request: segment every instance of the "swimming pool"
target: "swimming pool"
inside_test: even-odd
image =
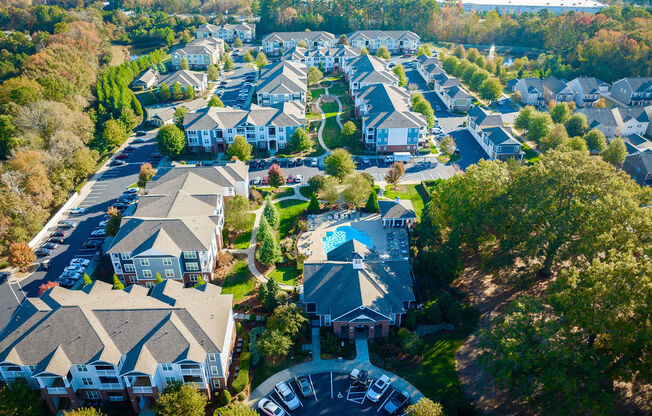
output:
[[[324,255],[336,248],[353,239],[365,245],[370,248],[374,248],[373,247],[370,237],[364,232],[356,229],[350,226],[340,226],[330,233],[330,231],[326,233],[326,237],[323,237],[323,247]]]

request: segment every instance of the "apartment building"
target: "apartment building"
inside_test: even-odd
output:
[[[413,32],[405,30],[385,31],[387,30],[360,30],[347,35],[347,40],[350,45],[359,49],[364,47],[374,54],[381,46],[385,46],[391,54],[414,53],[419,49],[420,43],[420,37]]]
[[[205,24],[198,28],[195,34],[197,38],[205,38],[210,37],[223,40],[231,44],[237,37],[244,43],[251,43],[255,40],[256,34],[256,25],[253,23],[241,22],[243,23],[221,25]]]
[[[297,46],[303,42],[307,48],[316,48],[325,47],[329,48],[337,46],[337,40],[333,34],[325,31],[304,31],[300,32],[273,32],[262,38],[262,49],[265,54],[270,55],[281,55],[283,51]]]
[[[543,107],[545,104],[545,92],[543,82],[538,78],[524,78],[519,80],[515,86],[515,91],[519,92],[521,96],[521,104],[539,107]]]
[[[355,96],[359,90],[372,85],[381,84],[398,86],[398,78],[388,66],[388,62],[372,55],[362,55],[347,62],[344,67],[344,71],[349,82],[350,95]]]
[[[474,106],[468,111],[467,118],[467,129],[489,157],[490,160],[506,160],[512,157],[520,161],[524,154],[521,143],[513,137],[510,128],[504,127],[504,123],[500,114],[492,114],[478,106]]]
[[[37,298],[26,298],[0,335],[0,379],[8,383],[18,378],[26,378],[32,387],[40,391],[51,413],[85,406],[124,402],[136,413],[148,406],[173,382],[193,384],[210,397],[215,392],[226,388],[235,334],[231,295],[222,295],[220,287],[212,285],[184,289],[182,284],[169,280],[154,286],[148,295],[148,289],[133,285],[124,290],[115,290],[107,283],[96,281],[80,290],[70,290],[59,287],[50,289]]]
[[[615,107],[613,108],[586,108],[578,109],[577,112],[582,113],[586,116],[590,129],[594,128],[600,130],[608,138],[621,136],[640,135],[646,134],[650,121],[649,117],[645,109],[640,107],[626,108]]]
[[[433,89],[448,109],[453,110],[465,111],[471,108],[472,104],[472,98],[468,92],[463,87],[459,79],[449,75],[442,71],[439,75],[435,75],[432,81]]]
[[[193,151],[201,150],[213,153],[220,153],[225,152],[230,144],[232,144],[236,135],[243,135],[256,149],[275,151],[285,149],[288,145],[291,136],[298,127],[306,128],[305,106],[295,100],[271,107],[264,107],[252,105],[250,110],[235,109],[230,107],[209,107],[192,114],[187,114],[184,118],[184,128],[189,149]]]
[[[346,63],[360,55],[359,49],[346,45],[337,45],[339,46],[328,48],[326,47],[309,49],[295,46],[283,52],[281,59],[286,61],[290,61],[299,64],[303,64],[309,67],[317,67],[321,68],[323,72],[330,72],[340,70],[346,65]]]
[[[202,72],[187,70],[179,70],[159,77],[157,81],[157,89],[161,87],[165,83],[170,89],[175,83],[179,83],[183,91],[187,86],[191,86],[198,94],[206,90],[208,81],[206,72]]]
[[[611,92],[612,97],[625,104],[631,106],[647,106],[652,104],[652,79],[645,77],[639,77],[635,78],[624,78],[615,82],[614,83]]]
[[[546,104],[553,100],[558,103],[563,102],[567,102],[573,101],[575,94],[573,90],[569,87],[565,81],[560,80],[553,76],[551,76],[542,82],[544,90],[544,97]]]
[[[417,57],[416,69],[429,86],[432,88],[434,83],[434,79],[441,74],[445,72],[441,67],[441,63],[437,57],[429,57],[424,54]]]
[[[609,87],[607,84],[594,77],[577,77],[566,84],[574,94],[574,100],[578,108],[579,107],[593,107],[602,95],[600,94],[607,92]]]
[[[182,48],[178,49],[171,54],[171,60],[172,66],[176,69],[180,69],[182,60],[185,58],[187,60],[190,69],[206,69],[209,65],[217,64],[221,56],[224,52],[224,40],[212,37],[207,37],[195,39]]]
[[[188,285],[196,284],[200,276],[207,282],[212,280],[219,251],[223,248],[222,232],[224,221],[224,200],[237,194],[248,197],[248,168],[243,162],[235,161],[218,166],[206,167],[168,167],[159,169],[154,179],[147,184],[147,194],[140,198],[133,214],[123,218],[118,232],[107,251],[113,266],[114,272],[123,283],[153,287],[158,276],[165,280],[175,280]]]
[[[463,0],[458,3],[460,3],[463,11],[478,12],[482,13],[492,11],[496,11],[501,14],[515,14],[530,13],[535,14],[543,10],[546,10],[554,14],[560,14],[568,12],[572,12],[597,13],[607,5],[594,0],[514,0],[510,1],[500,0]],[[450,2],[444,0],[437,0],[441,7]]]
[[[265,66],[261,72],[256,92],[257,96],[257,103],[260,105],[272,105],[284,102],[295,101],[305,104],[308,84],[307,83],[307,68],[304,64],[287,61],[282,61]]]

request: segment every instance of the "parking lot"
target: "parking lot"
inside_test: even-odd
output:
[[[257,78],[257,72],[255,67],[246,66],[242,56],[249,47],[244,47],[237,50],[237,56],[233,56],[234,64],[234,70],[225,74],[220,82],[220,85],[217,89],[218,95],[225,106],[238,107],[246,109],[249,108],[254,91]],[[247,97],[239,100],[240,94],[244,91],[248,92]],[[248,82],[247,77],[249,77],[250,86],[246,86],[245,83]]]
[[[368,388],[360,385],[351,386],[349,382],[349,375],[345,373],[329,372],[311,374],[307,376],[313,388],[314,394],[307,397],[302,396],[299,392],[299,388],[294,380],[287,380],[288,385],[298,396],[301,403],[298,408],[291,410],[283,403],[278,393],[274,391],[267,395],[266,398],[277,404],[288,414],[294,416],[319,416],[334,415],[343,416],[366,415],[387,415],[383,409],[388,401],[399,393],[391,387],[391,384],[375,403],[366,397]],[[399,414],[410,403],[408,402],[399,409],[395,414]],[[257,410],[261,415],[269,416],[260,409]],[[376,380],[371,380],[370,386]]]

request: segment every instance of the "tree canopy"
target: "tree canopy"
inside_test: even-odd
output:
[[[227,153],[243,162],[247,162],[252,159],[252,154],[253,146],[249,143],[247,141],[245,137],[241,135],[236,135],[233,142],[228,146]]]
[[[349,152],[343,149],[335,149],[330,155],[325,158],[324,163],[326,173],[338,178],[339,180],[343,180],[349,175],[353,173],[355,169],[355,165]]]
[[[179,156],[185,147],[186,142],[184,133],[174,124],[168,124],[160,128],[157,134],[156,139],[158,148],[161,154],[169,156]]]

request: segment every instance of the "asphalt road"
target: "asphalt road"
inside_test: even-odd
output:
[[[45,282],[55,280],[69,264],[72,258],[81,257],[89,259],[94,256],[96,250],[88,250],[82,249],[82,244],[89,239],[91,232],[96,228],[107,210],[125,190],[130,185],[136,182],[140,166],[144,162],[148,160],[149,156],[156,147],[154,139],[155,132],[149,132],[147,136],[141,137],[147,141],[142,144],[134,144],[135,150],[128,153],[127,164],[123,166],[108,167],[93,185],[87,195],[81,195],[76,206],[85,208],[86,212],[82,215],[64,215],[62,219],[72,219],[78,224],[67,233],[63,244],[58,245],[50,256],[39,258],[38,262],[50,259],[50,270],[40,270],[21,280],[20,285],[27,296],[32,297],[38,296],[38,287]],[[11,284],[19,300],[24,298],[16,283],[9,283],[15,280],[11,279],[0,284],[0,328],[4,327],[19,304],[9,285]]]
[[[246,65],[243,59],[243,55],[247,50],[252,49],[248,46],[246,46],[237,50],[238,55],[233,57],[234,63],[234,70],[226,73],[221,80],[227,84],[221,87],[225,90],[220,97],[225,106],[236,106],[238,96],[245,81],[245,77],[250,74],[256,74],[256,69]],[[249,108],[254,88],[255,82],[250,86],[248,99],[241,108]]]

